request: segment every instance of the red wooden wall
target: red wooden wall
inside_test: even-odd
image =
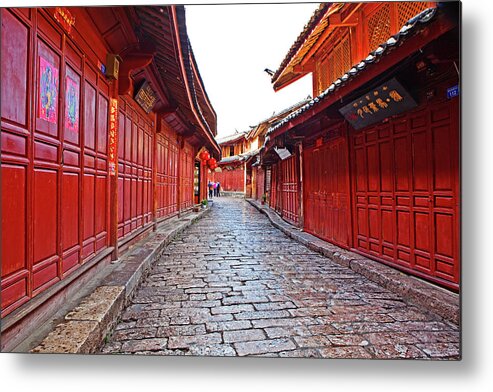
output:
[[[298,159],[296,153],[290,157],[273,165],[272,164],[270,206],[276,210],[283,218],[294,224],[299,224],[299,171],[297,161]]]
[[[263,200],[262,197],[265,192],[265,172],[261,167],[257,167],[253,170],[256,170],[256,199],[259,200]]]
[[[156,134],[157,142],[156,150],[157,160],[156,192],[157,202],[157,218],[158,220],[174,214],[178,211],[177,198],[178,164],[178,154],[179,148],[176,133],[162,124],[160,133]]]
[[[179,158],[181,163],[180,165],[181,197],[180,196],[181,206],[181,210],[187,209],[192,207],[194,203],[194,169],[195,159],[194,148],[189,143],[185,142],[182,151],[181,155]]]
[[[281,209],[283,218],[297,225],[299,221],[299,190],[298,181],[299,183],[298,166],[297,162],[298,158],[296,154],[280,162],[281,178]]]
[[[321,146],[304,149],[304,173],[303,177],[304,193],[304,218],[305,230],[323,239],[346,247],[350,245],[350,223],[348,164],[347,142],[345,135],[331,140]]]
[[[355,134],[351,139],[354,204],[354,247],[382,260],[411,270],[415,273],[458,284],[459,274],[459,138],[458,103],[456,99],[450,102],[426,105],[387,123],[372,127]]]
[[[9,9],[1,8],[1,147],[2,223],[1,317],[5,316],[75,271],[82,265],[94,259],[110,247],[110,232],[116,232],[119,239],[129,240],[142,228],[150,228],[154,220],[162,219],[178,211],[178,198],[182,209],[193,206],[195,148],[185,141],[180,152],[176,134],[170,129],[155,133],[156,115],[145,113],[128,95],[118,99],[118,186],[114,193],[110,191],[110,174],[108,162],[109,104],[113,88],[98,68],[98,60],[105,56],[105,44],[89,24],[83,10],[77,9],[77,26],[90,32],[90,38],[82,36],[75,28],[69,37],[53,19],[48,10],[29,8]],[[110,199],[118,199],[118,208],[112,231],[110,221]],[[153,195],[154,186],[156,190],[156,203]],[[156,216],[152,213],[155,202]]]
[[[151,118],[144,112],[129,98],[124,98],[119,100],[119,135],[118,204],[119,208],[118,221],[118,238],[124,237],[152,222],[152,188],[153,132]]]
[[[29,8],[13,10],[0,9],[2,22],[1,61],[2,195],[2,317],[65,277],[109,245],[109,190],[107,152],[109,86],[89,57],[84,57],[77,47],[43,11]],[[69,125],[67,118],[69,100],[65,92],[69,83],[79,100],[78,121]],[[49,88],[41,90],[40,84]]]
[[[222,172],[214,172],[214,180],[220,182],[222,191],[245,192],[245,175],[244,166],[242,165],[237,167],[232,170],[228,170],[222,167]]]

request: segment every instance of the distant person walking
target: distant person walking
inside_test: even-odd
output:
[[[214,196],[217,196],[217,192],[218,182],[215,182],[214,185]]]
[[[209,198],[212,198],[213,197],[214,183],[210,181],[208,183],[209,194]]]
[[[217,182],[217,190],[216,188],[217,193],[217,197],[221,197],[220,196],[221,185],[220,182]]]

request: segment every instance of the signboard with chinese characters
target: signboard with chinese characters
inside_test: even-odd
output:
[[[140,106],[148,113],[151,111],[157,99],[157,97],[155,93],[148,82],[144,82],[136,94],[135,99]]]
[[[66,32],[70,34],[72,30],[72,28],[75,23],[75,18],[71,13],[68,8],[64,7],[55,7],[54,13],[53,15],[56,20],[60,23]]]
[[[112,176],[116,175],[117,157],[117,149],[116,151],[117,143],[117,132],[118,110],[118,103],[117,99],[110,99],[110,116],[109,139],[109,151],[108,149],[109,157],[108,161],[109,163],[109,171]]]
[[[374,89],[340,109],[340,112],[355,129],[360,129],[372,124],[377,123],[390,116],[404,112],[417,106],[417,104],[411,96],[395,78],[394,78]]]

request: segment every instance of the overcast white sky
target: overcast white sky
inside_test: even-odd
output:
[[[225,136],[237,131],[245,131],[272,115],[274,111],[278,112],[305,98],[312,93],[311,75],[300,80],[276,93],[273,89],[268,74],[264,72],[265,67],[275,71],[320,3],[292,3],[290,4],[266,4],[190,5],[186,6],[187,29],[190,40],[207,93],[217,114],[218,122],[218,137]]]

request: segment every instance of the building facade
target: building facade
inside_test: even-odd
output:
[[[2,349],[10,349],[46,319],[68,295],[136,241],[152,231],[164,220],[187,211],[200,199],[206,197],[206,166],[197,156],[203,149],[219,159],[220,151],[214,139],[216,132],[216,115],[208,99],[187,37],[184,6],[147,7],[97,7],[1,8],[1,88],[2,266],[1,285]]]
[[[308,73],[312,73],[314,99],[269,128],[262,153],[262,164],[270,173],[270,206],[280,213],[283,218],[322,239],[453,290],[458,290],[460,281],[460,101],[459,97],[460,63],[460,11],[458,3],[400,2],[371,3],[323,3],[315,13],[271,80],[276,91],[292,83]],[[288,150],[283,158],[275,151],[279,149]]]

